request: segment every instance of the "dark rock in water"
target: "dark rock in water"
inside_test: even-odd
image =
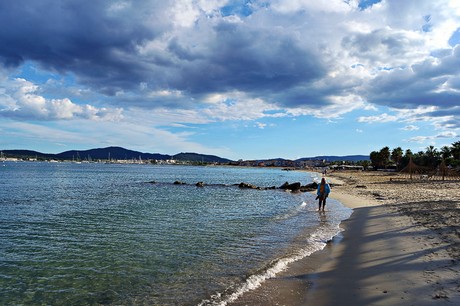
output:
[[[299,191],[301,187],[301,183],[299,182],[294,183],[290,184],[287,182],[285,182],[281,187],[280,185],[280,189],[295,191]]]
[[[287,189],[287,186],[289,186],[289,182],[286,182],[278,188],[283,189]]]
[[[154,181],[149,181],[148,183],[152,184],[156,184],[156,182]]]
[[[258,187],[254,185],[248,183],[242,182],[238,185],[239,188],[252,189],[258,189]]]
[[[257,186],[249,183],[243,182],[242,182],[238,184],[234,184],[231,186],[237,186],[242,189],[268,190],[272,190],[279,189],[294,191],[294,192],[301,191],[307,191],[315,189],[317,185],[318,184],[314,183],[315,184],[311,189],[305,190],[306,186],[301,186],[300,182],[293,183],[291,184],[287,182],[285,183],[281,186],[277,188],[276,186],[262,187]],[[215,186],[221,186],[223,187],[230,186],[232,185],[218,184],[205,184],[204,182],[200,181],[195,184],[196,187]],[[177,180],[172,184],[177,185],[185,185],[188,183]],[[152,181],[148,183],[156,184],[155,183],[157,182]]]
[[[288,187],[289,190],[295,191],[299,191],[301,187],[301,183],[299,182],[295,182],[297,183],[290,184]]]
[[[315,182],[313,182],[311,183],[301,187],[301,191],[306,191],[304,192],[311,191],[317,190],[318,186],[319,185]]]

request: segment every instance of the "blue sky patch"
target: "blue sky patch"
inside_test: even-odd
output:
[[[458,44],[460,44],[460,28],[456,28],[458,29],[453,33],[448,42],[450,46],[454,47],[455,46]]]
[[[358,6],[361,10],[364,10],[372,6],[377,3],[381,2],[381,0],[361,0]]]
[[[245,0],[241,0],[239,1],[233,1],[228,5],[221,8],[221,14],[224,16],[236,15],[241,16],[247,17],[253,13],[252,5],[252,1]]]

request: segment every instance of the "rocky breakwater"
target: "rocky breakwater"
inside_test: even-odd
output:
[[[251,189],[264,190],[279,189],[287,191],[296,192],[308,192],[313,191],[317,189],[318,184],[314,182],[313,183],[302,186],[300,182],[291,183],[287,182],[278,187],[274,186],[268,187],[262,187],[258,186],[248,183],[245,182],[241,182],[238,186],[239,188],[244,189]]]
[[[286,191],[297,192],[309,192],[317,190],[318,184],[315,182],[303,185],[299,182],[290,183],[288,182],[283,183],[282,185],[278,187],[274,186],[264,187],[254,185],[246,182],[242,182],[238,184],[229,185],[219,184],[210,184],[200,181],[195,184],[195,186],[200,188],[208,186],[214,186],[225,187],[236,186],[241,189],[267,190],[273,190],[278,189]],[[175,181],[171,184],[176,185],[189,185],[185,182],[181,181]],[[154,184],[165,184],[161,183],[155,181],[151,181],[147,183]]]
[[[288,190],[296,192],[310,192],[316,190],[318,186],[319,185],[315,182],[305,185],[302,186],[300,182],[291,183],[287,182],[284,183],[284,184],[279,187],[279,189]]]

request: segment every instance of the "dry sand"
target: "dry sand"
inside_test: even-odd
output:
[[[397,305],[460,305],[460,181],[411,181],[406,178],[402,179],[394,174],[371,172],[334,172],[327,177],[332,183],[331,197],[354,209],[352,216],[341,225],[345,229],[340,236],[335,238],[324,250],[291,265],[289,269],[269,280],[256,290],[246,293],[231,305]]]

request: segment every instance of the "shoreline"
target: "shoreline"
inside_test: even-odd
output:
[[[333,239],[324,249],[292,264],[284,271],[263,283],[261,287],[246,293],[237,300],[227,305],[309,305],[324,306],[333,305],[345,301],[350,305],[449,305],[460,304],[460,230],[459,226],[460,206],[460,181],[436,182],[395,182],[391,180],[396,174],[383,173],[345,172],[328,173],[327,178],[333,184],[330,197],[353,209],[351,217],[340,224],[344,231]]]

